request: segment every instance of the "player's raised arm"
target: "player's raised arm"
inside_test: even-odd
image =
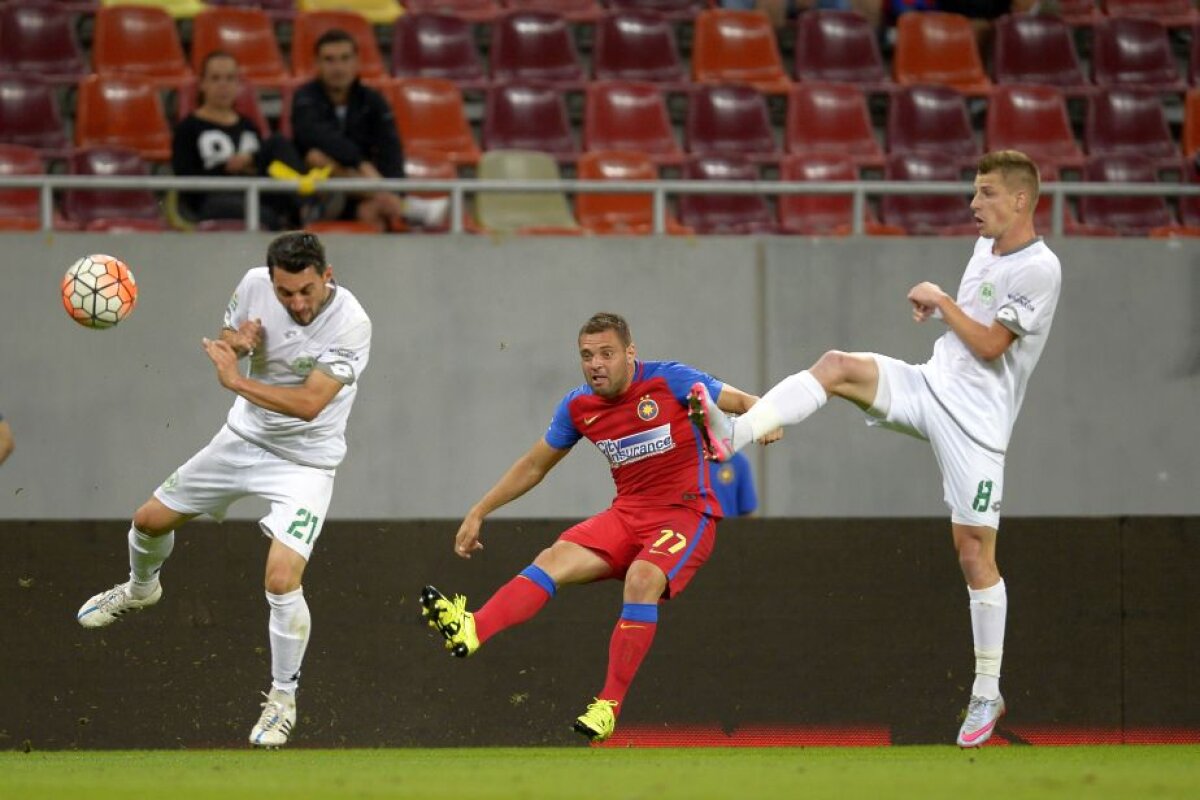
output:
[[[553,447],[543,438],[538,440],[527,452],[517,459],[497,482],[472,508],[461,524],[455,538],[455,553],[464,558],[470,558],[472,552],[484,546],[479,542],[480,530],[483,519],[493,511],[518,498],[538,484],[552,468],[566,456],[570,449],[560,449]]]
[[[218,378],[222,386],[240,395],[259,407],[307,421],[315,419],[334,397],[344,384],[322,371],[314,369],[302,385],[296,386],[282,386],[265,383],[242,375],[238,368],[238,357],[231,345],[223,340],[211,340],[204,338],[201,343],[216,369]]]
[[[245,357],[252,354],[261,347],[263,339],[261,319],[245,320],[236,328],[223,328],[220,333],[220,339],[230,345],[239,358]]]
[[[938,286],[930,282],[923,282],[913,287],[908,294],[908,298],[913,307],[913,319],[922,323],[937,313],[978,359],[990,362],[1002,356],[1017,336],[998,320],[989,325],[980,323],[968,316],[949,295]]]

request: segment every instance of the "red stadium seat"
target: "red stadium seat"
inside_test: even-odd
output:
[[[411,78],[391,82],[381,88],[393,106],[398,132],[406,151],[420,151],[430,155],[437,155],[455,164],[476,164],[481,154],[467,122],[461,92],[455,84],[447,80],[426,78]]]
[[[1170,227],[1176,224],[1165,199],[1160,196],[1087,196],[1079,197],[1079,217],[1084,224],[1107,226],[1116,230],[1122,235],[1145,236],[1154,229]],[[1083,174],[1088,182],[1126,182],[1149,183],[1157,180],[1153,161],[1134,154],[1089,157]]]
[[[1178,169],[1180,165],[1180,153],[1171,135],[1164,110],[1156,95],[1123,89],[1114,89],[1091,98],[1085,122],[1085,144],[1089,156],[1106,156],[1133,155],[1153,159],[1160,169]]]
[[[643,81],[654,83],[665,89],[676,90],[689,86],[688,72],[681,59],[673,26],[660,15],[649,11],[628,10],[611,13],[600,20],[596,26],[592,60],[594,78],[601,80]]]
[[[1093,27],[1092,74],[1095,84],[1102,88],[1140,88],[1161,92],[1183,92],[1185,87],[1172,51],[1166,28],[1153,19],[1118,18],[1104,21]]]
[[[351,35],[357,45],[360,77],[366,81],[382,79],[388,75],[372,25],[359,12],[323,10],[302,12],[295,16],[292,31],[291,56],[292,69],[297,79],[307,79],[315,75],[315,44],[321,35],[332,29],[340,29]]]
[[[575,47],[570,28],[561,16],[546,12],[530,12],[516,11],[502,16],[493,23],[490,56],[492,79],[496,82],[522,82],[535,81],[554,85],[563,89],[581,89],[586,82],[586,76]]]
[[[568,21],[574,23],[593,23],[603,15],[603,9],[597,0],[502,0],[503,5],[506,9],[528,11],[547,11],[558,14]]]
[[[721,84],[739,83],[749,85],[761,92],[777,94],[787,93],[791,83],[784,70],[774,31],[765,13],[757,11],[719,10],[707,10],[696,16],[692,56],[693,78],[698,83]]]
[[[1105,10],[1109,17],[1133,17],[1153,19],[1170,28],[1186,28],[1200,22],[1200,17],[1190,0],[1104,0]]]
[[[679,221],[701,234],[739,235],[776,233],[777,229],[768,203],[761,194],[695,194],[689,193],[678,196]],[[695,156],[685,164],[684,178],[691,180],[754,181],[758,179],[757,168],[748,160],[735,154]]]
[[[179,88],[192,82],[194,75],[186,60],[175,21],[166,11],[155,6],[104,6],[96,12],[92,56],[96,74],[134,76],[146,79],[163,88]]]
[[[28,146],[37,149],[43,158],[60,159],[68,157],[73,151],[67,139],[64,126],[53,91],[47,83],[36,75],[0,74],[0,143]]]
[[[431,12],[419,12],[402,15],[394,24],[391,51],[394,76],[404,78],[433,78],[451,80],[464,90],[484,89],[489,82],[476,44],[472,26],[468,21],[454,15]]]
[[[193,21],[192,62],[193,69],[198,72],[205,56],[214,49],[230,53],[238,62],[242,79],[258,86],[281,88],[293,84],[294,80],[285,67],[271,20],[264,11],[256,8],[231,8],[211,7],[199,13]]]
[[[645,235],[653,232],[653,198],[651,194],[603,194],[580,192],[575,197],[575,212],[581,226],[590,233],[601,235]],[[659,179],[657,168],[649,158],[640,152],[598,151],[584,154],[580,159],[577,170],[577,178],[584,180],[649,181]],[[668,212],[665,222],[666,232],[670,234],[685,234],[693,232],[680,225]]]
[[[982,152],[975,138],[963,96],[953,88],[942,86],[904,87],[893,95],[887,125],[888,149],[890,153],[934,153],[958,158],[961,163],[973,163]]]
[[[840,236],[853,233],[853,197],[849,193],[845,195],[817,194],[808,195],[786,194],[779,197],[780,230],[790,234]],[[789,156],[782,162],[781,179],[785,181],[804,181],[819,182],[842,181],[858,181],[857,165],[848,155],[833,153],[813,153],[799,156]],[[886,226],[876,222],[868,206],[865,211],[864,230],[871,235],[904,235],[903,229],[896,226]]]
[[[1186,94],[1185,107],[1185,117],[1181,144],[1183,156],[1186,160],[1194,161],[1200,151],[1200,88],[1191,90]]]
[[[1042,168],[1050,164],[1057,169],[1082,169],[1084,155],[1073,135],[1064,98],[1057,88],[1050,86],[1001,85],[996,88],[989,103],[986,127],[986,150],[1014,149],[1025,153]]]
[[[881,93],[893,91],[895,86],[885,69],[879,46],[877,35],[865,18],[855,12],[831,10],[812,10],[799,15],[796,24],[795,53],[795,74],[798,81],[855,84],[865,92]]]
[[[684,156],[674,136],[663,96],[654,84],[598,81],[590,84],[587,91],[583,133],[583,147],[585,151],[636,151],[644,154],[657,165],[677,165],[682,163]]]
[[[923,85],[939,85],[952,87],[965,94],[986,96],[991,91],[991,82],[985,74],[974,31],[969,20],[963,15],[939,12],[912,12],[901,15],[897,25],[897,40],[893,64],[896,82],[904,86]]]
[[[1200,229],[1200,197],[1193,196],[1189,197],[1185,196],[1180,198],[1179,204],[1181,224],[1190,229]],[[1200,172],[1194,163],[1186,171],[1187,182],[1193,186],[1200,185]]]
[[[750,86],[724,86],[698,86],[691,92],[684,129],[687,152],[694,155],[727,154],[745,157],[757,162],[776,162],[781,155],[772,131],[765,97]]]
[[[1074,28],[1089,27],[1106,18],[1097,6],[1096,0],[1057,0],[1057,14],[1069,25]]]
[[[456,164],[440,153],[414,149],[406,149],[404,156],[404,169],[406,178],[417,180],[451,180],[458,177]],[[438,226],[421,228],[420,231],[428,233],[440,233],[449,230],[449,219]],[[416,192],[410,193],[427,199],[448,198],[448,194],[435,192]]]
[[[150,190],[71,189],[64,192],[63,211],[67,221],[89,231],[160,231],[168,229],[161,217],[159,203]],[[147,165],[135,150],[117,147],[94,147],[75,153],[70,162],[71,174],[103,176],[139,176],[150,175]]]
[[[708,0],[608,0],[607,5],[614,10],[639,10],[656,12],[673,21],[692,21],[698,13],[713,6]]]
[[[1002,16],[994,22],[993,74],[997,84],[1035,84],[1055,86],[1066,94],[1079,95],[1090,93],[1093,88],[1084,73],[1075,45],[1071,28],[1060,18],[1052,16],[1019,14]]]
[[[850,158],[857,167],[882,168],[885,160],[883,151],[873,132],[865,96],[858,87],[848,84],[801,83],[794,86],[790,92],[786,122],[786,149],[789,154],[798,155],[838,154]]]
[[[886,179],[897,181],[947,181],[963,183],[964,196],[944,195],[885,195],[881,201],[881,218],[884,223],[898,226],[911,235],[977,235],[978,229],[974,223],[969,200],[971,189],[962,179],[959,160],[953,157],[936,153],[910,153],[890,155],[886,171]]]
[[[433,12],[453,15],[472,22],[491,22],[503,13],[498,0],[405,0],[405,7],[408,14],[416,13]]]
[[[508,84],[491,88],[487,94],[482,136],[485,150],[513,150],[536,151],[549,154],[561,161],[574,161],[580,152],[573,139],[564,96],[561,92],[551,86],[535,84]]]
[[[75,143],[80,148],[129,148],[148,161],[166,161],[170,159],[172,134],[165,115],[162,99],[152,83],[141,78],[93,76],[80,83],[76,114]]]
[[[81,80],[88,72],[76,35],[71,14],[58,3],[42,3],[30,4],[13,2],[0,6],[0,72],[36,75],[49,82],[59,84],[73,84]]]
[[[0,188],[0,231],[29,231],[39,229],[41,225],[39,192],[38,188],[24,189]],[[0,144],[0,177],[22,175],[40,175],[44,173],[44,166],[37,150],[25,146]]]
[[[1069,236],[1114,237],[1119,235],[1115,229],[1101,225],[1086,225],[1079,222],[1072,210],[1069,201],[1063,204],[1063,234]],[[1053,229],[1053,199],[1049,192],[1043,191],[1035,209],[1034,220],[1035,230],[1048,235]],[[1051,165],[1043,166],[1039,165],[1040,181],[1043,187],[1058,182],[1060,177],[1055,167]]]

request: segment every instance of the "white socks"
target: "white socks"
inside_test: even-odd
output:
[[[807,369],[788,377],[772,388],[746,413],[737,419],[734,428],[732,447],[737,450],[782,426],[797,424],[825,405],[829,396],[819,382]]]
[[[1002,578],[998,583],[991,587],[979,590],[969,589],[971,618],[976,659],[976,675],[971,694],[993,700],[999,696],[999,683],[1007,605],[1006,587]]]
[[[303,589],[299,588],[286,594],[278,595],[267,592],[266,596],[271,608],[269,630],[272,658],[272,685],[275,690],[291,693],[296,691],[302,662],[309,638],[311,623],[309,610],[303,595]]]
[[[162,565],[173,549],[175,536],[173,531],[159,537],[152,537],[142,533],[131,525],[127,538],[129,547],[130,567],[130,593],[136,599],[143,599],[151,595],[159,581],[158,573]]]

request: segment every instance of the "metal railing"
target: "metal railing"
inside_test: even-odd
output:
[[[359,193],[377,191],[445,193],[451,198],[450,231],[462,234],[466,195],[484,192],[522,193],[543,192],[652,195],[653,233],[666,234],[667,197],[691,194],[786,196],[790,195],[852,195],[852,235],[863,235],[867,197],[893,195],[925,196],[936,195],[970,196],[972,184],[961,182],[858,181],[850,182],[718,181],[658,180],[651,181],[523,180],[456,179],[452,180],[391,179],[379,180],[333,179],[322,182],[317,190]],[[0,189],[33,188],[40,190],[41,230],[53,230],[53,194],[64,189],[179,191],[242,191],[245,195],[245,223],[247,230],[259,230],[261,196],[265,193],[295,193],[298,182],[262,178],[163,176],[0,175]],[[1062,236],[1065,203],[1068,196],[1200,196],[1200,184],[1055,182],[1042,184],[1042,194],[1052,198],[1051,235]]]

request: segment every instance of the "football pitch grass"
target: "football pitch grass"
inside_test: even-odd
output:
[[[1129,746],[995,747],[963,752],[953,746],[864,748],[793,748],[603,749],[575,748],[313,750],[103,751],[0,753],[0,798],[100,800],[157,797],[173,800],[256,798],[490,798],[569,798],[573,800],[667,800],[705,798],[887,798],[900,800],[989,796],[1013,800],[1029,798],[1200,798],[1200,746]]]

